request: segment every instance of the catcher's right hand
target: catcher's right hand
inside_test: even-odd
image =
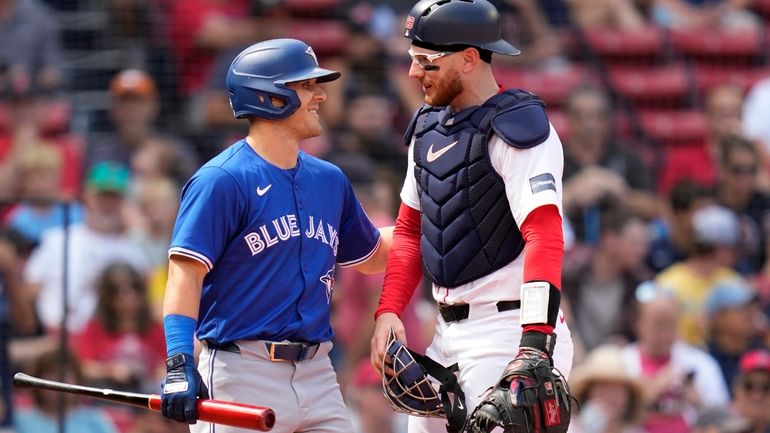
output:
[[[472,413],[467,425],[467,432],[472,433],[488,433],[497,427],[502,427],[505,433],[565,433],[569,424],[571,409],[571,400],[565,380],[558,372],[554,371],[550,357],[546,352],[530,347],[521,347],[516,357],[507,366],[497,384],[490,388],[485,396]]]

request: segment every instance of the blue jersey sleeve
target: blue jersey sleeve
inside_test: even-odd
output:
[[[345,179],[344,186],[345,190],[344,194],[345,198],[343,206],[342,219],[340,229],[340,240],[337,261],[341,267],[352,266],[365,261],[376,251],[380,241],[380,234],[367,215],[354,193],[351,184]]]
[[[226,247],[228,242],[239,230],[239,225],[242,220],[243,204],[242,194],[236,182],[229,173],[217,167],[203,167],[183,188],[180,207],[169,250],[169,255],[181,255],[200,261],[210,271]]]

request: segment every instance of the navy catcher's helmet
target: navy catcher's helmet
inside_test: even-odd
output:
[[[285,84],[315,78],[321,83],[335,80],[342,75],[338,72],[320,68],[315,54],[310,46],[300,40],[292,39],[274,39],[257,43],[243,50],[231,63],[226,80],[230,101],[235,117],[242,118],[251,115],[273,120],[286,118],[296,111],[300,105],[296,92]],[[271,98],[277,98],[285,102],[282,106],[277,106],[272,103]]]
[[[466,409],[464,405],[464,394],[458,383],[455,374],[458,370],[457,363],[447,368],[439,364],[430,358],[412,351],[395,338],[395,333],[391,330],[387,346],[387,352],[390,362],[383,358],[383,389],[386,399],[394,410],[416,416],[427,417],[445,417],[447,421],[447,430],[451,433],[458,433],[462,431],[466,420]],[[434,377],[440,385],[437,391],[428,374]],[[386,367],[390,367],[394,373],[393,377],[385,374]]]
[[[502,23],[498,10],[488,0],[420,0],[410,11],[405,23],[404,36],[412,40],[414,45],[440,51],[448,47],[455,46],[459,48],[474,47],[501,54],[514,56],[520,54],[520,50],[514,47],[502,38]]]

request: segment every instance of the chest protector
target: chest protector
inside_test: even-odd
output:
[[[415,114],[405,136],[406,142],[413,134],[415,171],[421,208],[421,251],[426,278],[441,286],[455,287],[487,275],[513,261],[523,251],[524,241],[512,215],[503,180],[491,165],[488,149],[488,143],[494,132],[509,145],[523,149],[536,146],[548,138],[550,128],[542,101],[531,93],[516,89],[512,89],[494,96],[480,106],[472,107],[455,114],[443,108],[424,106]]]

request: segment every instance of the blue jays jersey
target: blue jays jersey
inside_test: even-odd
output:
[[[336,166],[300,152],[297,166],[291,170],[281,169],[264,160],[244,140],[240,140],[201,167],[183,188],[180,208],[168,254],[188,257],[203,263],[209,271],[204,279],[197,328],[197,337],[223,343],[239,340],[259,340],[309,342],[323,342],[333,337],[328,314],[333,289],[335,264],[349,266],[365,261],[374,253],[380,241],[379,232],[366,215],[355,196],[348,180]]]

